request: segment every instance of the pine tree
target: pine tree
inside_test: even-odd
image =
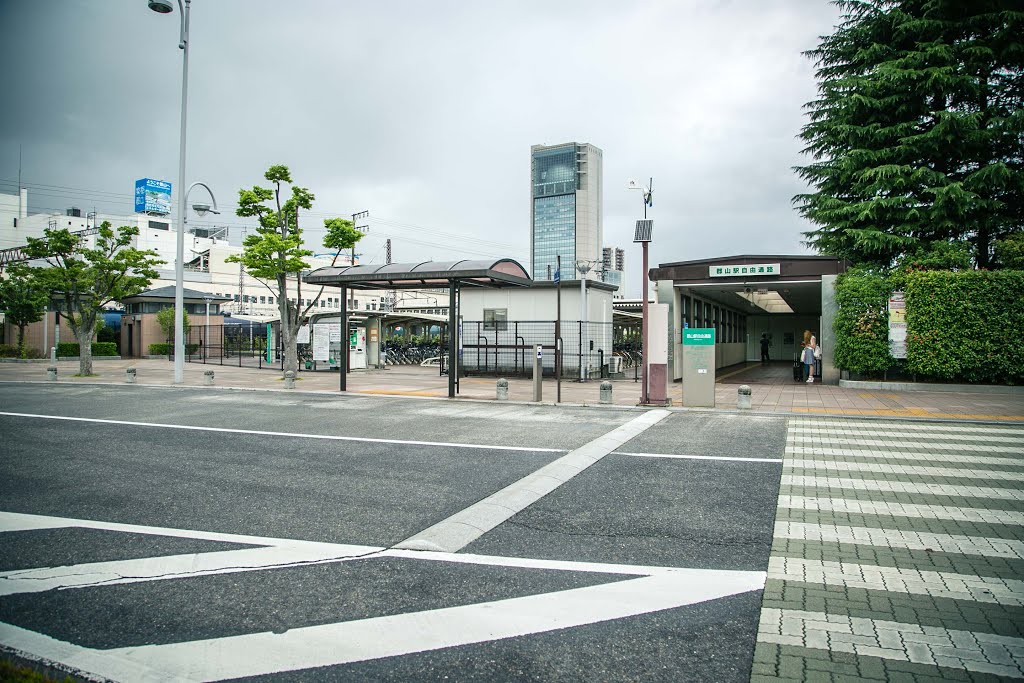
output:
[[[801,214],[820,227],[805,233],[807,243],[819,251],[861,262],[889,266],[900,256],[939,242],[969,240],[976,266],[988,267],[992,242],[1024,228],[1024,23],[1024,0],[837,0],[844,13],[840,27],[806,55],[816,60],[819,98],[807,104],[810,120],[800,133],[814,162],[796,169],[814,190],[793,198]]]

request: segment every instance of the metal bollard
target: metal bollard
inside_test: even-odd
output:
[[[533,402],[542,402],[543,385],[542,383],[543,375],[543,347],[540,345],[536,345],[536,354],[533,367]]]
[[[295,373],[290,370],[285,372],[284,377],[284,389],[294,389],[295,383]]]
[[[752,409],[751,401],[752,391],[750,385],[742,385],[738,388],[737,403],[738,409]]]
[[[132,367],[128,367],[125,371],[126,375],[125,379],[125,383],[132,384],[136,383],[137,376],[137,372],[136,368]]]
[[[55,346],[50,348],[50,359],[51,365],[55,365],[57,361],[57,347]]]
[[[204,373],[204,386],[214,386],[214,376],[215,374],[213,370],[206,370]]]
[[[499,378],[496,383],[496,400],[508,400],[508,389],[509,387],[508,380],[504,378]]]
[[[613,385],[610,381],[603,381],[600,385],[600,404],[612,404]]]
[[[47,381],[57,381],[57,366],[49,366],[47,369]]]

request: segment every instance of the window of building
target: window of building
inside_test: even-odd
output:
[[[507,330],[507,309],[483,309],[483,325],[484,329],[497,330]]]
[[[261,305],[266,303],[266,298],[265,296],[261,296],[259,297]]]

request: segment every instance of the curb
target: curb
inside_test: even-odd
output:
[[[946,384],[932,384],[926,383],[904,382],[869,381],[840,379],[839,386],[843,388],[867,390],[883,390],[909,392],[977,393],[982,394],[1024,394],[1024,386],[998,385]]]

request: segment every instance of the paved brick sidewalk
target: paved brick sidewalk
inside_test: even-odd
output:
[[[821,417],[790,419],[773,544],[752,674],[752,682],[878,679],[896,681],[1024,679],[1024,427],[953,423],[936,424],[841,420]]]
[[[732,369],[716,387],[716,406],[720,409],[736,409],[738,384],[749,384],[753,390],[753,410],[784,414],[833,414],[881,417],[909,417],[994,420],[1024,423],[1024,394],[998,394],[931,392],[891,392],[848,389],[833,385],[794,383],[789,370],[781,364],[764,368],[756,363],[747,369]],[[355,371],[348,376],[348,390],[357,393],[443,398],[447,396],[447,378],[439,375],[438,369],[413,366],[397,366],[382,370]],[[171,385],[173,378],[173,364],[166,360],[127,359],[95,361],[93,378],[76,378],[77,361],[59,361],[59,375],[61,382],[122,383],[128,366],[137,367],[139,384]],[[214,370],[218,387],[283,389],[280,369],[195,363],[185,363],[185,385],[202,386],[204,371]],[[600,381],[579,382],[562,380],[562,403],[598,405]],[[47,363],[0,363],[0,381],[45,381]],[[295,388],[305,391],[337,392],[339,380],[337,372],[315,372],[301,371]],[[459,398],[495,400],[495,377],[464,377],[461,381]],[[617,406],[636,406],[640,396],[640,384],[631,378],[613,381],[613,400]],[[512,377],[509,381],[509,399],[515,401],[532,401],[532,381]],[[544,383],[543,398],[544,403],[555,403],[556,383],[548,378]],[[682,405],[682,386],[674,382],[669,388],[669,396],[677,407]]]

